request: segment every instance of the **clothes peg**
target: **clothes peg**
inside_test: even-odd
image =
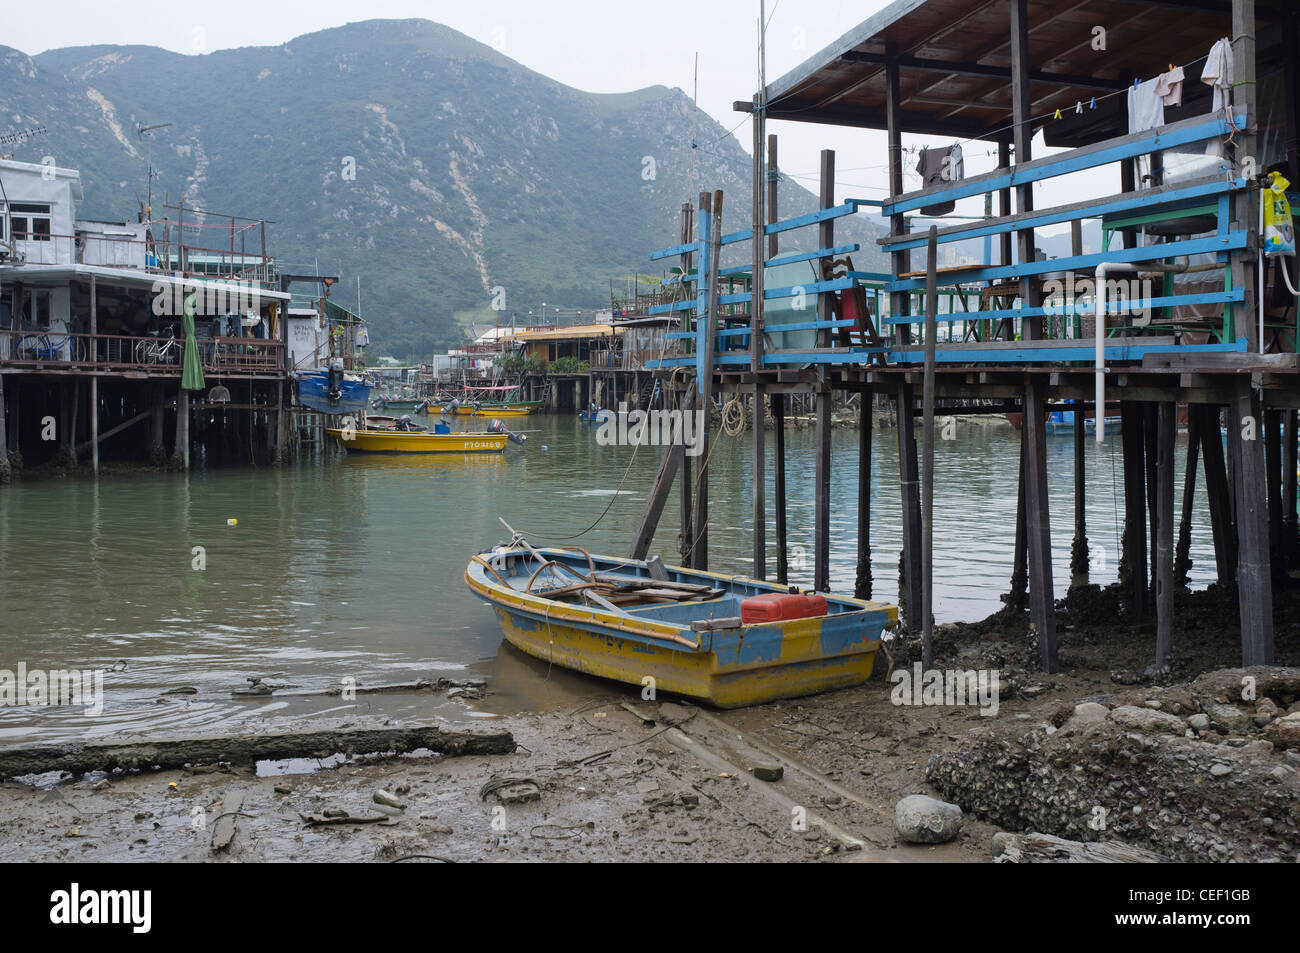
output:
[[[1089,107],[1091,111],[1096,109],[1096,98],[1094,95],[1091,99]]]
[[[1063,117],[1059,108],[1057,108],[1054,115],[1054,119],[1059,120]]]
[[[1075,114],[1082,114],[1082,106],[1081,101],[1077,101],[1076,105]]]

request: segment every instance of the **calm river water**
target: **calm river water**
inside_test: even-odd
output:
[[[508,537],[496,518],[503,517],[538,543],[576,534],[605,517],[576,543],[594,552],[625,553],[654,475],[659,448],[633,448],[599,446],[593,429],[568,417],[530,417],[528,443],[501,456],[408,458],[329,455],[278,470],[228,469],[182,475],[150,473],[22,482],[0,490],[0,669],[105,669],[106,712],[93,718],[76,708],[0,709],[0,740],[108,735],[123,730],[208,728],[331,711],[429,715],[430,696],[362,696],[359,706],[307,694],[257,702],[230,697],[248,676],[276,676],[293,691],[316,693],[348,676],[371,686],[439,675],[488,677],[494,694],[478,705],[478,715],[559,704],[593,684],[571,673],[552,672],[504,646],[492,612],[468,593],[461,578],[469,554]],[[1011,567],[1019,435],[1010,429],[959,423],[955,441],[938,441],[936,451],[935,610],[938,621],[979,619],[999,608]],[[749,434],[739,438],[717,437],[711,460],[710,566],[721,571],[750,572]],[[873,480],[873,564],[877,598],[896,598],[900,534],[895,431],[877,430]],[[833,589],[851,593],[856,562],[856,430],[834,431],[831,517]],[[1114,580],[1117,548],[1119,440],[1109,436],[1102,447],[1087,443],[1089,540],[1106,551],[1094,581]],[[814,450],[812,430],[790,430],[787,444],[792,583],[811,583]],[[1072,512],[1072,439],[1049,436],[1053,561],[1059,595],[1067,584]],[[1202,488],[1198,487],[1193,585],[1209,582],[1214,562]],[[676,562],[678,506],[673,496],[653,550]],[[465,716],[462,705],[437,701],[439,716]],[[195,547],[203,547],[206,569],[194,569]],[[1179,494],[1186,437],[1179,435]],[[197,693],[161,696],[181,686]]]

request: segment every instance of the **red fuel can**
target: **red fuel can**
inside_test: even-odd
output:
[[[817,594],[795,593],[768,593],[747,598],[741,601],[741,624],[768,623],[789,620],[825,616],[828,612],[826,598]]]

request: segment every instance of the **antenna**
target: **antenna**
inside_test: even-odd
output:
[[[152,132],[172,126],[172,121],[147,125],[137,123],[136,133],[139,139],[149,141],[149,146],[147,154],[147,178],[146,221],[152,220],[152,181],[154,174],[152,167]],[[184,240],[178,236],[178,241]]]

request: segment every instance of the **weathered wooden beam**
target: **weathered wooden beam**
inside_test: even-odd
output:
[[[913,400],[913,386],[901,379],[896,392],[896,415],[898,426],[899,479],[902,509],[903,545],[902,559],[903,579],[900,588],[900,616],[905,632],[920,632],[920,614],[922,606],[921,525],[919,494],[919,481]]]
[[[777,581],[783,584],[788,584],[788,553],[785,438],[786,395],[782,393],[772,393],[771,399],[775,444],[774,475],[775,509],[775,527],[777,538]]]
[[[922,604],[921,611],[923,668],[929,670],[933,664],[933,542],[934,464],[935,351],[937,335],[937,226],[931,225],[928,232],[924,330],[925,358],[922,403],[921,515],[922,527]]]
[[[664,450],[658,471],[634,538],[629,557],[638,560],[644,560],[648,553],[669,495],[674,480],[685,461],[685,449],[681,442],[675,442]],[[692,413],[696,388],[690,387],[687,391],[682,410],[683,414]],[[689,487],[684,493],[689,499]]]
[[[1228,440],[1233,450],[1237,532],[1237,575],[1243,666],[1272,664],[1274,656],[1271,573],[1269,555],[1265,463],[1263,446],[1259,431],[1263,424],[1259,397],[1247,381],[1240,381],[1228,425]]]
[[[1073,449],[1074,529],[1071,551],[1071,586],[1087,584],[1089,579],[1089,548],[1086,521],[1086,488],[1085,449],[1086,437],[1084,409],[1076,403],[1073,407],[1074,418]],[[1102,412],[1096,416],[1104,427],[1104,407]]]
[[[190,764],[207,764],[223,761],[241,765],[294,758],[326,758],[336,754],[406,753],[422,749],[445,755],[513,754],[517,746],[509,732],[477,733],[450,731],[436,727],[392,727],[372,729],[347,729],[306,732],[278,732],[230,736],[101,743],[71,743],[62,745],[14,746],[0,748],[0,779],[59,771],[80,775],[92,771],[175,769]]]
[[[1157,501],[1155,595],[1157,620],[1155,674],[1164,674],[1170,670],[1172,651],[1172,639],[1174,544],[1173,520],[1174,508],[1174,447],[1177,424],[1176,405],[1172,402],[1163,402],[1158,405],[1157,418]]]
[[[1026,453],[1026,531],[1029,571],[1029,589],[1031,618],[1038,644],[1038,659],[1041,671],[1055,673],[1059,667],[1051,551],[1050,516],[1048,499],[1045,418],[1045,380],[1039,376],[1027,375],[1025,385],[1025,404],[1024,429]]]
[[[1124,517],[1120,574],[1121,582],[1127,582],[1131,608],[1134,616],[1140,618],[1146,614],[1148,589],[1146,525],[1143,419],[1141,404],[1131,401],[1121,401],[1121,434],[1124,492]]]
[[[1190,549],[1200,444],[1201,440],[1200,434],[1203,415],[1197,407],[1188,405],[1188,442],[1184,474],[1181,511],[1174,560],[1174,583],[1176,587],[1187,587],[1191,568]]]
[[[871,516],[871,474],[874,419],[873,411],[874,389],[871,385],[865,385],[859,392],[858,493],[858,544],[854,596],[860,599],[871,599],[873,587],[870,534]]]
[[[829,591],[830,529],[831,418],[833,395],[829,388],[816,393],[816,440],[814,538],[814,589],[823,592]]]
[[[1224,586],[1236,586],[1236,537],[1224,450],[1220,435],[1220,409],[1218,405],[1194,404],[1190,406],[1192,412],[1198,412],[1201,418],[1199,436],[1206,477],[1206,489],[1214,544],[1218,582]]]

